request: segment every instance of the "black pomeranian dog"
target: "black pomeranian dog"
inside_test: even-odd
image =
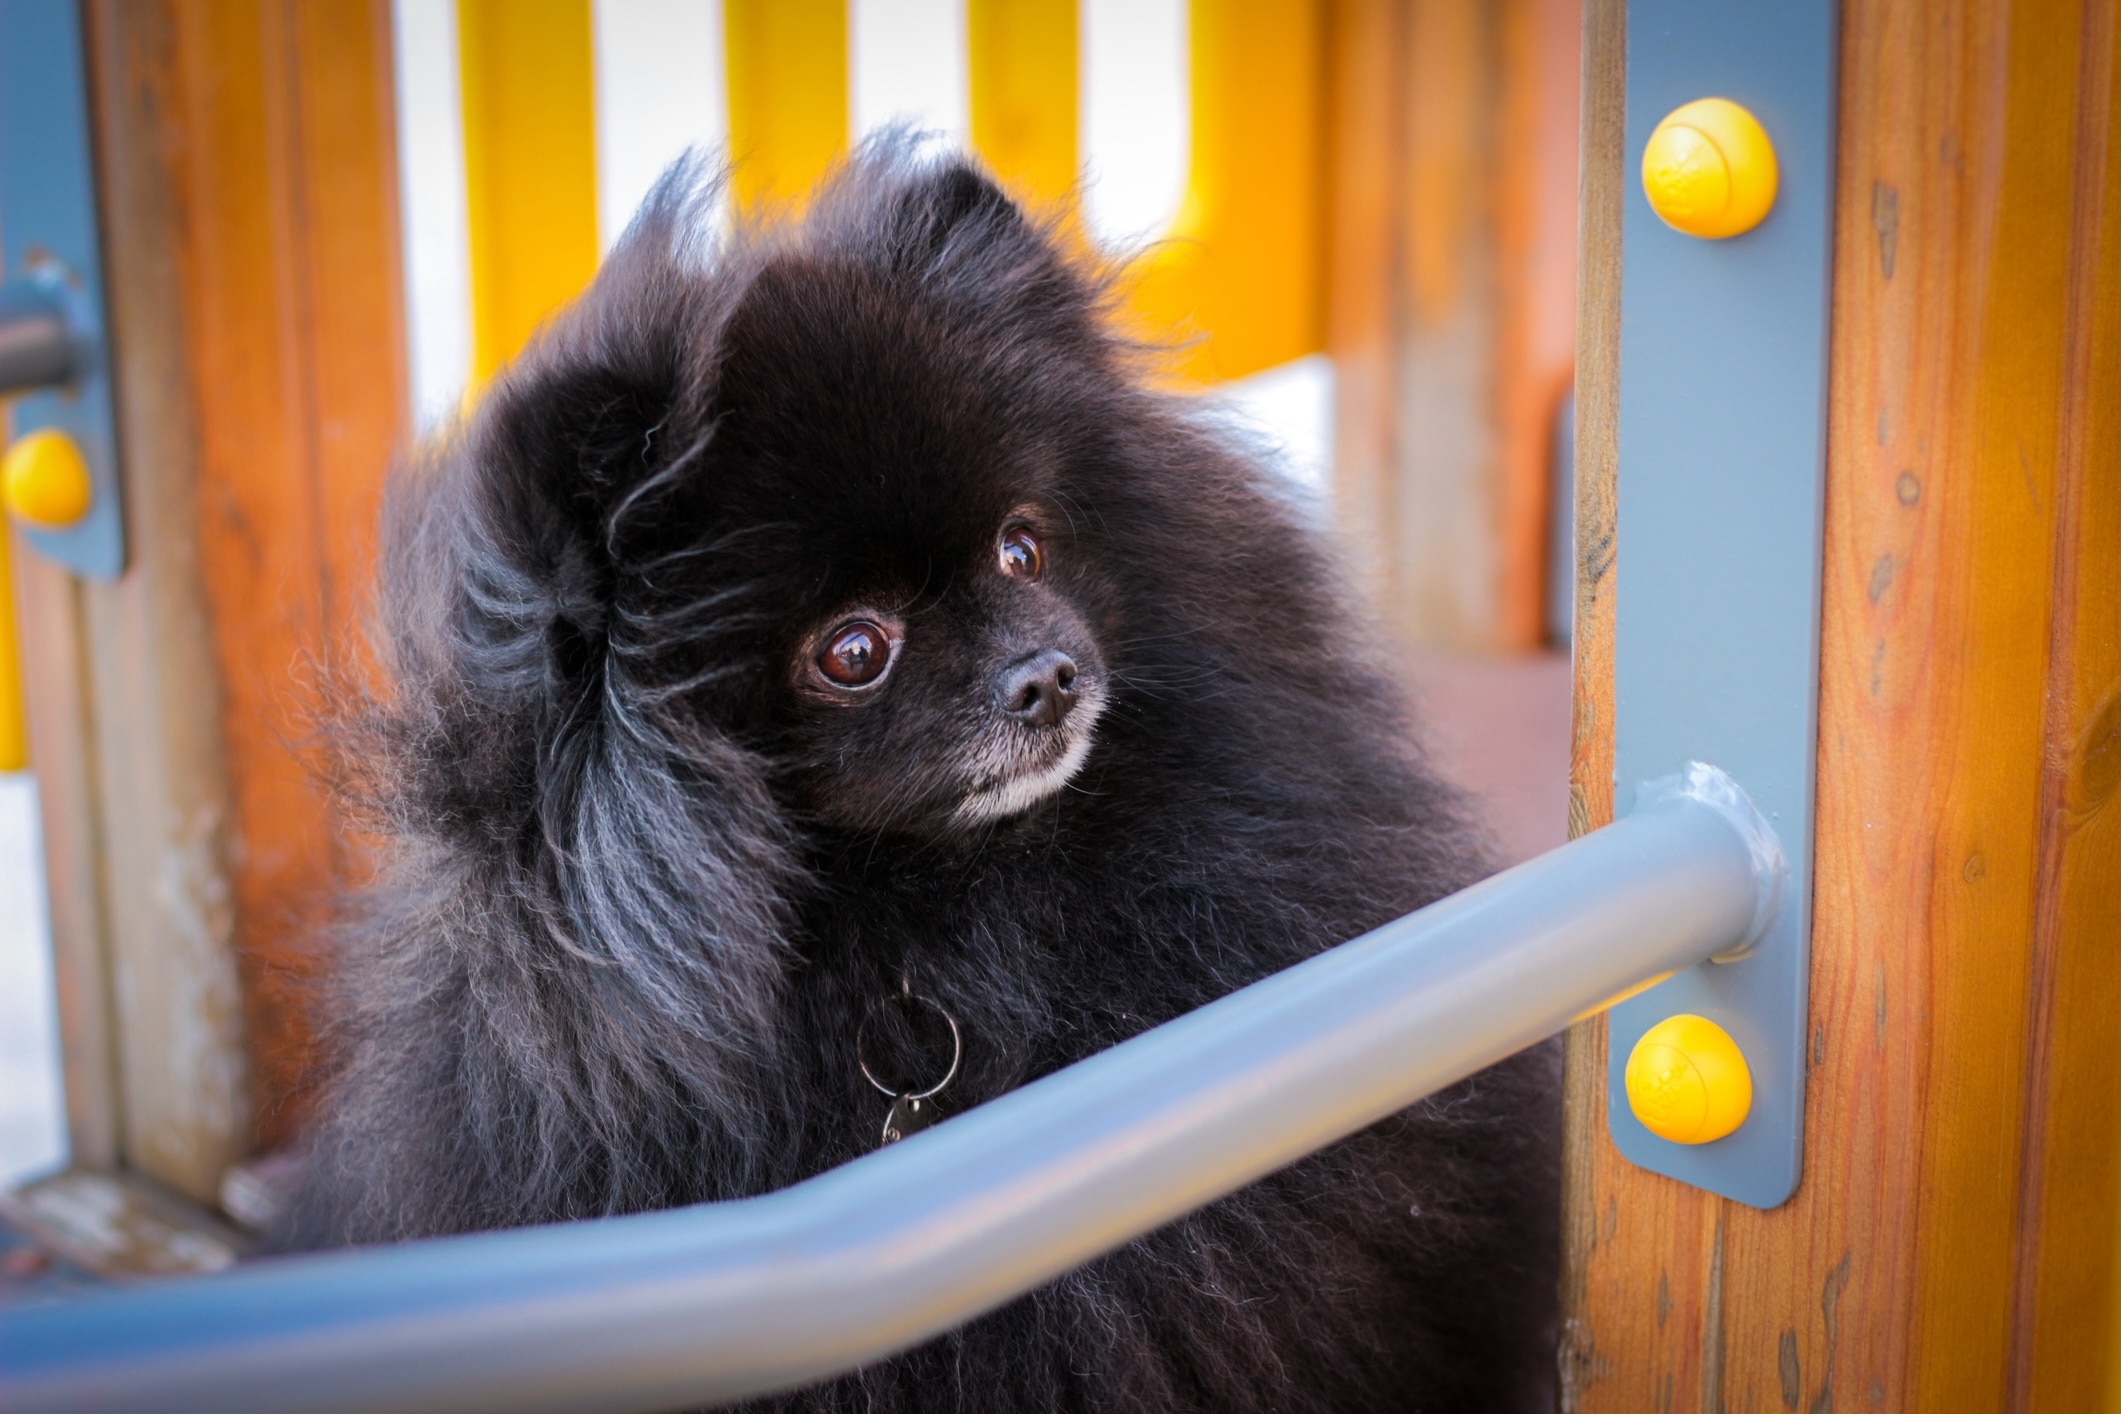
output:
[[[1109,329],[1107,285],[972,167],[882,143],[849,162],[799,224],[715,234],[686,172],[666,179],[586,294],[497,379],[466,427],[390,488],[379,599],[381,678],[343,723],[348,782],[369,805],[386,857],[350,909],[328,1006],[336,1066],[320,1103],[298,1241],[372,1242],[728,1199],[786,1185],[875,1149],[885,1129],[972,1107],[1439,898],[1483,872],[1460,801],[1422,767],[1390,679],[1368,660],[1324,549],[1252,457],[1144,379],[1145,353]],[[906,1355],[754,1407],[791,1410],[1446,1411],[1535,1408],[1552,1385],[1557,1212],[1557,1075],[1551,1046],[1526,1053]],[[890,1097],[931,1087],[953,1061],[945,1018],[962,1042],[955,1076],[920,1106]]]

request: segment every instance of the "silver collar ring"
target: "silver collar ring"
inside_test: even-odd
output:
[[[889,1000],[893,1003],[915,1003],[930,1009],[946,1021],[952,1040],[953,1051],[947,1072],[935,1085],[917,1092],[900,1092],[877,1077],[867,1060],[865,1043],[870,1023],[884,1002],[873,1003],[857,1031],[857,1058],[862,1074],[878,1091],[894,1099],[925,1100],[937,1094],[954,1079],[962,1059],[962,1042],[959,1028],[954,1018],[933,999],[913,994],[909,991]]]

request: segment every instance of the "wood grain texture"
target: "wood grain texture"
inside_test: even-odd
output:
[[[249,1147],[250,1120],[229,881],[230,813],[221,737],[220,694],[194,536],[198,486],[195,428],[183,374],[182,200],[170,164],[181,148],[179,39],[168,7],[98,2],[85,9],[99,173],[117,421],[134,563],[118,583],[71,585],[77,604],[73,644],[81,668],[82,760],[66,789],[86,793],[48,806],[76,854],[54,866],[78,872],[62,889],[95,881],[94,918],[103,976],[75,980],[99,986],[118,1103],[117,1159],[194,1198],[210,1202],[225,1166]],[[85,996],[61,1018],[93,1027],[98,998]],[[83,810],[94,822],[85,833],[68,817]],[[69,597],[56,585],[45,586],[52,604]]]
[[[229,1162],[286,1136],[306,1050],[298,986],[308,967],[307,926],[346,864],[337,824],[297,753],[316,715],[315,687],[355,614],[353,586],[365,580],[378,481],[404,418],[387,6],[384,0],[308,0],[246,5],[203,0],[99,0],[88,9],[126,494],[137,563],[117,585],[80,585],[46,566],[24,565],[25,644],[32,663],[74,1161],[91,1167],[133,1166],[209,1203]]]
[[[2113,118],[2081,41],[2112,32],[2104,7],[2067,0],[1964,0],[1919,7],[1853,0],[1844,7],[1829,434],[1811,1054],[1804,1182],[1792,1203],[1762,1214],[1627,1167],[1605,1142],[1588,1079],[1603,1057],[1576,1047],[1568,1305],[1574,1408],[2078,1409],[2072,1398],[2043,1402],[2039,1380],[2082,1391],[2104,1371],[2104,1335],[2077,1321],[2075,1346],[2027,1348],[2046,1302],[2110,1283],[2113,1120],[2096,1122],[2076,1158],[2056,1145],[2054,1118],[2094,1102],[2055,1083],[2095,1049],[2089,1019],[2111,961],[2112,844],[2082,803],[2111,684],[2111,626],[2075,606],[2073,587],[2115,584],[2110,520],[2084,513],[2112,476],[2071,450],[2096,432],[2086,374],[2099,357],[2097,272],[2111,259],[2097,212]],[[2101,1247],[2075,1274],[2038,1238],[2044,1209],[2060,1241]],[[2090,968],[2085,996],[2062,985]]]
[[[1328,8],[1327,344],[1337,369],[1335,495],[1342,531],[1388,628],[1403,641],[1485,649],[1534,647],[1542,640],[1553,418],[1573,367],[1578,0],[1380,0]]]
[[[1326,51],[1327,237],[1326,344],[1335,369],[1333,507],[1364,592],[1380,608],[1394,601],[1396,581],[1387,549],[1399,512],[1396,310],[1399,296],[1398,228],[1402,186],[1406,6],[1398,0],[1338,0],[1328,7]]]
[[[1575,578],[1572,642],[1573,704],[1568,799],[1569,835],[1577,837],[1612,820],[1613,708],[1612,654],[1622,201],[1625,191],[1624,122],[1625,0],[1583,0],[1581,53],[1574,462]],[[1594,1179],[1611,1146],[1606,1134],[1604,1064],[1607,1022],[1602,1014],[1574,1026],[1564,1037],[1563,1232],[1559,1391],[1562,1410],[1574,1411],[1585,1388],[1612,1371],[1613,1352],[1597,1348],[1588,1281],[1601,1239],[1617,1236],[1617,1198],[1602,1206]],[[1603,1301],[1595,1319],[1606,1321]]]
[[[380,0],[283,0],[261,5],[186,3],[175,10],[183,145],[174,175],[183,198],[183,367],[198,456],[198,561],[211,619],[233,810],[234,896],[243,958],[261,1142],[285,1139],[307,1054],[300,985],[312,966],[304,937],[345,866],[337,822],[299,751],[315,725],[319,671],[329,671],[351,625],[357,586],[365,583],[380,480],[402,428],[404,376],[387,4]]]
[[[1495,232],[1499,304],[1493,415],[1497,426],[1496,538],[1498,550],[1495,646],[1515,650],[1535,649],[1548,639],[1549,520],[1573,509],[1552,504],[1555,420],[1574,377],[1581,42],[1580,0],[1531,0],[1502,13],[1501,78]]]
[[[1397,300],[1395,396],[1402,425],[1397,444],[1398,516],[1386,529],[1383,553],[1392,578],[1386,618],[1408,639],[1470,649],[1497,647],[1500,576],[1498,431],[1495,410],[1499,275],[1495,234],[1501,77],[1500,30],[1519,0],[1491,6],[1479,0],[1412,0],[1408,24],[1403,207],[1397,224],[1404,281]]]
[[[2027,1153],[2021,1199],[2012,1377],[2014,1407],[2028,1410],[2121,1408],[2121,1343],[2117,1343],[2116,1243],[2121,1240],[2121,1107],[2117,1107],[2112,1048],[2121,999],[2121,800],[2121,542],[2121,287],[2121,33],[2113,4],[2088,6],[2084,23],[2072,219],[2074,223],[2055,510],[2057,533],[2042,783]]]
[[[28,769],[27,712],[22,680],[22,662],[13,564],[19,551],[13,534],[0,533],[0,772],[13,773]],[[13,438],[4,416],[0,413],[0,438]]]

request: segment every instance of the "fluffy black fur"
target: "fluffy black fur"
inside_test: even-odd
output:
[[[330,1002],[337,1068],[321,1106],[302,1221],[309,1242],[369,1242],[724,1199],[786,1185],[874,1148],[886,1103],[859,1074],[853,1039],[864,1015],[905,986],[942,1004],[964,1029],[964,1071],[938,1100],[961,1111],[1431,901],[1482,872],[1459,802],[1420,765],[1394,691],[1366,657],[1320,545],[1244,451],[1143,381],[1142,353],[1107,329],[1104,287],[974,170],[884,145],[849,164],[799,224],[709,236],[688,176],[668,178],[586,295],[499,378],[465,428],[392,484],[379,603],[384,686],[347,715],[344,759],[388,846],[380,873],[353,904]],[[1556,1199],[1554,1059],[1546,1048],[1521,1056],[907,1355],[757,1407],[796,1410],[1496,1410],[1534,1407],[1550,1381]],[[1013,717],[993,682],[1041,648],[1077,663],[1076,709],[1061,728]],[[820,638],[853,614],[896,636],[889,673],[858,693],[814,673]],[[997,569],[996,537],[1013,524],[1037,534],[1045,563],[1036,583]],[[1079,740],[1089,753],[1065,784],[1007,794]]]

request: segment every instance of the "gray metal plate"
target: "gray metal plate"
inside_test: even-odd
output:
[[[63,0],[0,0],[0,245],[10,277],[62,268],[68,297],[89,334],[87,372],[66,388],[34,392],[15,398],[10,411],[13,437],[44,428],[62,429],[78,443],[90,468],[94,493],[91,510],[82,523],[63,531],[24,531],[31,546],[79,574],[106,579],[118,577],[126,563],[122,507],[103,316],[104,296],[78,7]]]
[[[1623,229],[1615,652],[1615,800],[1624,815],[1639,785],[1705,760],[1740,782],[1778,833],[1792,870],[1785,905],[1770,933],[1746,960],[1695,967],[1611,1010],[1608,1067],[1610,1131],[1633,1163],[1760,1208],[1776,1207],[1794,1193],[1800,1177],[1806,1044],[1828,321],[1838,25],[1833,0],[1784,0],[1775,4],[1633,0],[1627,17],[1627,189]],[[1714,95],[1747,107],[1771,135],[1781,175],[1776,204],[1760,227],[1725,241],[1694,239],[1664,225],[1642,192],[1639,159],[1654,125],[1680,104]],[[1651,1025],[1679,1011],[1706,1015],[1732,1033],[1754,1074],[1754,1107],[1739,1131],[1707,1145],[1678,1145],[1651,1135],[1630,1113],[1621,1078],[1630,1049]]]

